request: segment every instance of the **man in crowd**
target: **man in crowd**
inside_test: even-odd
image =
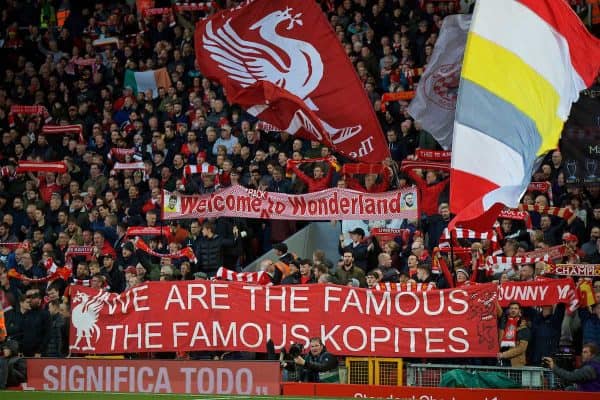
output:
[[[526,365],[526,351],[531,337],[531,333],[526,321],[522,316],[521,306],[518,302],[514,302],[509,305],[507,314],[501,319],[499,333],[500,351],[497,356],[499,363],[504,366],[520,367]]]
[[[568,387],[567,390],[572,390],[588,392],[600,392],[600,360],[599,347],[594,343],[588,343],[583,346],[581,357],[582,367],[572,371],[565,370],[557,365],[552,357],[545,357],[544,362],[560,379],[573,384],[573,386]]]

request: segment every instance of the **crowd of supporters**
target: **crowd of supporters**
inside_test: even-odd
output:
[[[600,263],[600,186],[576,187],[566,186],[561,153],[553,152],[532,179],[537,182],[549,182],[549,188],[526,193],[522,204],[535,206],[525,219],[500,219],[495,240],[448,239],[457,247],[470,250],[452,260],[438,243],[450,219],[447,172],[411,167],[399,173],[402,160],[413,159],[417,149],[439,149],[432,137],[408,116],[406,101],[391,102],[383,111],[381,97],[384,92],[413,91],[433,49],[444,15],[469,11],[470,1],[351,0],[319,2],[365,87],[387,139],[391,155],[378,174],[350,174],[340,167],[349,162],[318,142],[309,142],[282,132],[261,130],[261,122],[227,100],[222,88],[196,71],[193,41],[194,22],[207,12],[178,10],[166,15],[139,15],[129,1],[3,0],[0,30],[4,58],[0,68],[0,167],[0,295],[8,336],[17,341],[24,356],[65,356],[68,352],[69,305],[63,300],[71,282],[119,293],[146,280],[175,280],[214,276],[221,265],[239,271],[272,247],[280,259],[263,261],[259,266],[270,274],[275,284],[334,283],[372,288],[381,283],[423,284],[444,288],[489,281],[532,280],[544,275],[545,263],[483,266],[480,261],[487,255],[514,257],[536,249],[565,244],[559,263]],[[169,223],[161,221],[161,190],[203,195],[234,184],[265,191],[300,194],[339,186],[370,192],[380,192],[415,185],[419,187],[421,219],[404,223],[407,234],[383,244],[360,228],[350,231],[351,245],[340,238],[338,260],[327,260],[322,251],[297,255],[282,242],[304,225],[296,221],[229,218],[186,220]],[[565,317],[563,305],[535,310],[522,310],[516,304],[501,318],[500,331],[508,347],[498,358],[515,359],[512,365],[536,364],[558,350],[559,344],[579,346],[585,342],[600,344],[600,305],[591,305]],[[124,84],[125,70],[151,70],[166,67],[173,86],[139,93]],[[16,172],[20,163],[28,160],[46,162],[65,161],[67,172]],[[82,125],[82,133],[55,135],[43,129],[45,125]],[[72,277],[44,280],[67,263],[72,266]],[[10,112],[12,106],[44,106],[35,114]],[[125,236],[129,227],[153,228],[138,235],[142,241]],[[141,162],[136,170],[113,169],[116,162]],[[560,206],[564,212],[547,215],[544,206]],[[600,303],[600,280],[593,282],[596,303]],[[193,251],[177,258],[160,255],[178,254],[188,247]],[[156,0],[155,7],[170,7],[172,2]],[[521,332],[509,340],[505,329]],[[222,8],[239,2],[220,2]]]

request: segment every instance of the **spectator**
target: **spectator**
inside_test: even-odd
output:
[[[223,251],[224,247],[233,247],[238,239],[239,232],[233,231],[233,239],[230,239],[219,236],[215,231],[215,224],[209,221],[205,221],[202,225],[202,236],[198,242],[195,251],[197,257],[198,257],[201,270],[210,277],[215,276],[217,269],[223,265]]]
[[[544,360],[547,365],[553,372],[556,375],[563,380],[575,384],[566,390],[572,390],[588,392],[600,392],[600,360],[598,344],[592,343],[586,343],[583,347],[581,355],[582,367],[573,371],[569,371],[557,366],[552,357],[545,357]]]
[[[60,313],[60,300],[55,299],[48,302],[48,311],[50,315],[50,331],[48,335],[48,342],[43,355],[46,357],[63,357],[67,354],[63,352],[65,348],[65,342],[68,341],[68,328],[63,317]]]
[[[399,271],[395,268],[394,268],[392,264],[393,260],[391,255],[386,252],[378,254],[378,269],[382,272],[381,281],[384,282],[390,282],[395,283],[399,282]]]
[[[23,315],[22,324],[23,334],[20,347],[24,356],[29,357],[41,357],[47,346],[49,341],[51,328],[51,320],[49,312],[42,308],[42,301],[43,297],[38,288],[31,288],[26,291],[26,302],[28,305],[28,309],[23,310]]]
[[[591,311],[586,307],[580,307],[578,311],[581,322],[581,327],[583,335],[583,343],[595,343],[597,346],[600,345],[600,302],[597,302],[590,307]]]
[[[331,181],[333,174],[333,168],[330,164],[326,175],[324,172],[326,167],[321,163],[317,163],[313,168],[313,176],[312,178],[306,174],[295,164],[292,165],[291,169],[298,179],[304,183],[308,188],[309,193],[315,192],[326,189],[330,187]]]
[[[365,231],[361,228],[358,227],[348,232],[352,241],[348,246],[343,246],[345,239],[344,235],[340,235],[338,249],[340,256],[349,251],[353,254],[353,260],[359,268],[360,267],[365,273],[367,269],[369,246],[364,241]]]
[[[366,287],[365,273],[363,269],[357,266],[354,262],[354,258],[353,254],[351,250],[345,250],[342,254],[342,258],[337,267],[334,276],[337,283],[341,285],[347,285],[350,280],[354,278],[358,280],[360,287]]]
[[[497,356],[499,364],[506,366],[519,367],[526,365],[526,354],[528,345],[531,340],[531,331],[522,315],[521,307],[519,303],[514,302],[509,304],[508,313],[501,318],[499,330],[500,351]]]

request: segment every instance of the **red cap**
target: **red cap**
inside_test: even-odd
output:
[[[124,273],[128,273],[132,274],[137,275],[137,270],[135,266],[128,266],[124,271]]]
[[[578,237],[575,235],[571,233],[564,233],[562,237],[563,241],[572,242],[578,242]]]

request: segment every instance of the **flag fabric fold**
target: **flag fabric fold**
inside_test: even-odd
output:
[[[504,206],[516,207],[529,182],[538,158],[556,147],[564,122],[568,116],[572,102],[576,101],[580,91],[592,84],[600,68],[600,42],[587,31],[577,16],[565,2],[553,0],[479,0],[475,9],[466,45],[455,117],[452,151],[450,203],[455,216],[449,228],[460,226],[483,231],[489,229]]]
[[[416,121],[421,123],[422,127],[431,134],[442,147],[447,150],[452,147],[452,137],[454,117],[461,67],[469,26],[471,19],[471,15],[450,15],[445,18],[430,59],[417,87],[415,98],[411,102],[408,109],[409,113]]]
[[[222,11],[198,22],[195,31],[195,47],[198,65],[203,75],[222,84],[230,101],[241,105],[252,115],[280,130],[319,141],[350,158],[369,163],[378,163],[389,157],[389,149],[373,108],[353,67],[320,8],[315,2],[300,0],[289,0],[284,3],[268,0],[256,0],[232,9]]]

